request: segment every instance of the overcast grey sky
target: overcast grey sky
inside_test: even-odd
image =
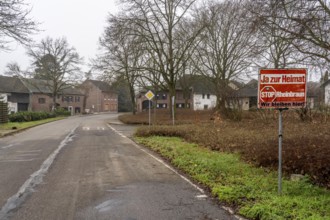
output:
[[[41,23],[39,28],[43,30],[37,35],[33,36],[36,42],[48,36],[55,38],[66,37],[68,42],[71,46],[75,47],[80,56],[84,57],[84,61],[87,63],[89,59],[94,57],[97,52],[98,44],[98,39],[103,32],[106,23],[106,19],[109,13],[114,14],[118,12],[119,8],[116,0],[43,0],[25,0],[32,8],[30,17],[33,17],[37,22]],[[0,51],[0,76],[4,73],[6,64],[15,61],[24,69],[28,67],[30,63],[30,58],[27,56],[24,48],[16,43],[12,43],[11,46],[12,51],[8,52]],[[87,71],[88,67],[84,67],[83,70]]]

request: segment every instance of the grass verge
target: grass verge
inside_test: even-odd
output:
[[[283,193],[280,197],[277,193],[277,173],[264,169],[255,167],[241,161],[239,154],[217,152],[185,142],[182,139],[174,137],[160,137],[154,136],[146,138],[138,137],[135,139],[140,143],[154,150],[170,160],[172,164],[185,172],[198,182],[208,187],[214,196],[218,197],[220,201],[230,205],[236,208],[236,212],[248,218],[255,219],[330,219],[330,193],[328,190],[314,186],[310,183],[307,178],[301,181],[290,181],[286,179],[283,180]]]
[[[0,124],[0,137],[7,133],[11,131],[17,131],[25,129],[39,125],[55,121],[60,120],[65,118],[67,117],[57,117],[55,118],[50,118],[42,120],[27,122],[11,122],[4,124]]]

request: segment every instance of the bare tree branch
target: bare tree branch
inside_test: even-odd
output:
[[[31,9],[28,8],[28,4],[25,4],[23,0],[1,0],[0,3],[0,50],[9,50],[8,44],[13,40],[18,42],[24,45],[28,45],[31,41],[30,35],[34,34],[38,32],[37,23],[29,17]]]

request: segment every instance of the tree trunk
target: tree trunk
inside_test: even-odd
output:
[[[51,111],[54,112],[56,108],[56,94],[53,94],[52,99],[53,102]]]
[[[130,94],[131,101],[132,107],[132,112],[134,116],[136,113],[136,106],[135,95],[135,91],[133,87],[134,86],[129,86]]]

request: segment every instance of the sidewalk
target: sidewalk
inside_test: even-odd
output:
[[[18,130],[0,130],[0,138],[3,137],[11,135],[18,132]]]

